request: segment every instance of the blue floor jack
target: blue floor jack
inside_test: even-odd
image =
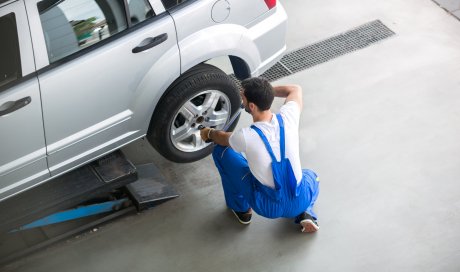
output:
[[[156,206],[163,202],[179,196],[172,186],[168,184],[153,163],[135,166],[118,150],[100,159],[7,200],[0,202],[0,265],[3,265],[59,241],[89,230],[93,229],[105,222],[129,213],[139,212]]]

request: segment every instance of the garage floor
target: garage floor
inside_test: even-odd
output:
[[[251,226],[241,226],[226,209],[218,175],[210,157],[192,164],[176,164],[163,160],[144,140],[134,143],[123,149],[134,163],[154,162],[182,196],[139,215],[131,215],[102,226],[98,230],[61,243],[0,269],[4,271],[38,272],[63,271],[303,271],[453,271],[460,270],[460,21],[431,0],[309,0],[282,1],[290,17],[288,51],[317,42],[378,19],[396,34],[365,48],[278,80],[275,84],[294,83],[302,85],[304,90],[304,110],[301,121],[301,158],[304,167],[313,169],[321,176],[321,191],[316,208],[321,228],[318,233],[310,235],[301,234],[291,220],[268,220],[256,215]],[[238,125],[249,125],[250,119],[245,113]]]

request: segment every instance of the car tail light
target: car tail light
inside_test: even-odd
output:
[[[271,9],[276,6],[276,0],[264,0],[268,8]]]

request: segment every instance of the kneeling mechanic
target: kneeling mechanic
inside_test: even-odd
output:
[[[203,140],[210,140],[216,143],[212,155],[221,177],[226,203],[242,224],[250,224],[253,211],[262,216],[269,218],[293,218],[295,223],[301,225],[301,232],[314,232],[318,230],[317,217],[312,209],[319,192],[319,184],[317,176],[313,171],[301,168],[299,152],[299,121],[302,108],[302,88],[296,85],[273,86],[264,78],[252,78],[242,81],[241,96],[245,110],[253,117],[253,124],[249,127],[239,129],[232,133],[208,128],[202,129],[200,133]],[[274,114],[270,109],[275,96],[285,98],[285,103],[280,109],[278,114]]]

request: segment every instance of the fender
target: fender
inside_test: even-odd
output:
[[[179,41],[179,45],[181,58],[181,74],[198,64],[216,57],[227,56],[235,56],[245,61],[252,73],[257,70],[261,63],[261,57],[258,49],[255,43],[245,34],[249,29],[233,24],[223,24],[221,25],[217,25],[203,29]]]

